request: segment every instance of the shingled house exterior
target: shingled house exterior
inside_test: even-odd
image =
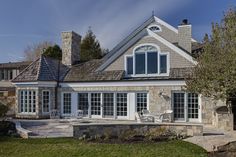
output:
[[[32,63],[13,80],[16,87],[17,98],[16,107],[16,116],[20,118],[49,118],[51,111],[57,109],[60,113],[61,118],[75,115],[78,110],[83,110],[84,117],[93,118],[101,118],[135,120],[135,113],[145,109],[153,112],[162,112],[168,109],[174,110],[173,115],[174,122],[191,122],[207,124],[212,124],[213,120],[212,112],[216,106],[226,105],[222,102],[216,102],[197,94],[183,91],[185,80],[191,72],[191,70],[197,63],[193,56],[203,49],[198,42],[192,38],[191,30],[191,26],[185,19],[177,29],[157,17],[152,16],[112,49],[110,52],[101,59],[93,60],[86,62],[80,62],[80,55],[79,51],[81,36],[73,32],[62,32],[62,44],[63,58],[61,62],[47,57],[42,56],[37,60]]]

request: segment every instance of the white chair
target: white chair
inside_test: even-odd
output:
[[[136,112],[135,113],[135,117],[138,123],[147,122],[154,122],[154,116],[148,115],[141,115],[140,113]]]
[[[165,112],[161,114],[160,115],[155,117],[155,122],[164,122],[162,121],[172,122],[172,116],[173,110],[165,110],[167,111],[163,111]]]
[[[83,110],[77,110],[77,118],[83,118]]]
[[[50,111],[50,119],[59,119],[60,115],[59,116],[59,111],[56,109],[54,109]]]

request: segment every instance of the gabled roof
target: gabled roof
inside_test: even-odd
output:
[[[101,65],[103,61],[104,60],[99,59],[96,59],[89,61],[72,66],[70,70],[67,74],[63,81],[64,82],[85,82],[96,81],[111,81],[120,80],[122,79],[124,75],[124,71],[123,70],[109,71],[96,72],[97,67]]]
[[[61,61],[54,59],[53,59],[49,57],[42,56],[33,62],[20,73],[16,78],[11,81],[14,82],[25,82],[44,81],[62,81],[65,76],[69,69],[69,68],[61,63]]]
[[[164,21],[154,16],[153,16],[147,20],[130,34],[112,49],[109,53],[104,56],[104,64],[100,64],[102,65],[97,69],[97,71],[101,71],[103,70],[109,65],[126,50],[133,44],[140,39],[146,35],[150,35],[154,36],[162,40],[163,39],[167,42],[164,43],[169,43],[169,46],[177,48],[179,52],[184,55],[186,59],[187,59],[195,64],[196,64],[195,61],[193,61],[192,57],[188,52],[187,55],[183,54],[187,52],[185,51],[172,43],[169,42],[163,38],[155,33],[152,32],[147,29],[147,26],[154,22],[160,23],[161,24],[165,26],[171,30],[176,33],[178,33],[178,30],[174,27],[170,25]],[[196,40],[192,38],[192,42],[196,42]]]

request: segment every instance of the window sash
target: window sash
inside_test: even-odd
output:
[[[50,112],[50,91],[42,91],[42,102],[43,106],[42,104],[43,112],[46,113]]]
[[[135,53],[135,74],[146,74],[146,54],[144,53]]]
[[[64,93],[63,96],[63,113],[66,114],[71,114],[71,93]]]
[[[147,103],[148,99],[147,101],[148,97],[147,99],[147,93],[137,93],[136,96],[136,111],[138,112],[142,112],[142,110],[147,110],[147,106],[148,102]]]
[[[127,67],[126,66],[127,75],[132,75],[133,73],[133,57],[127,57],[126,60],[126,65]]]
[[[158,72],[158,53],[156,52],[147,52],[147,61],[146,59],[147,64],[146,62],[147,68],[147,74],[157,74]]]
[[[160,72],[161,74],[166,73],[167,73],[167,55],[160,55]]]

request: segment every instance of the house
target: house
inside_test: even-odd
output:
[[[60,113],[61,118],[75,115],[78,110],[83,110],[84,117],[93,118],[99,118],[135,120],[135,112],[139,112],[145,109],[155,113],[159,113],[169,109],[173,110],[173,117],[175,122],[190,122],[206,124],[211,124],[214,120],[213,112],[216,106],[225,106],[225,102],[215,101],[197,94],[185,92],[183,88],[192,68],[198,64],[193,56],[199,53],[202,49],[202,45],[192,38],[192,26],[185,20],[176,28],[170,25],[157,17],[152,16],[113,48],[108,54],[101,59],[97,59],[86,62],[80,62],[80,55],[79,50],[82,37],[74,32],[62,32],[62,44],[63,58],[61,62],[48,57],[42,56],[32,63],[19,74],[13,81],[16,87],[16,93],[17,97],[16,106],[16,116],[20,118],[49,118],[51,111],[57,109]]]
[[[13,79],[26,67],[30,64],[30,62],[24,61],[20,62],[14,62],[4,63],[0,63],[0,97],[4,96],[8,96],[8,93],[11,92],[15,93],[15,88],[11,81]],[[15,95],[14,93],[13,95]]]

